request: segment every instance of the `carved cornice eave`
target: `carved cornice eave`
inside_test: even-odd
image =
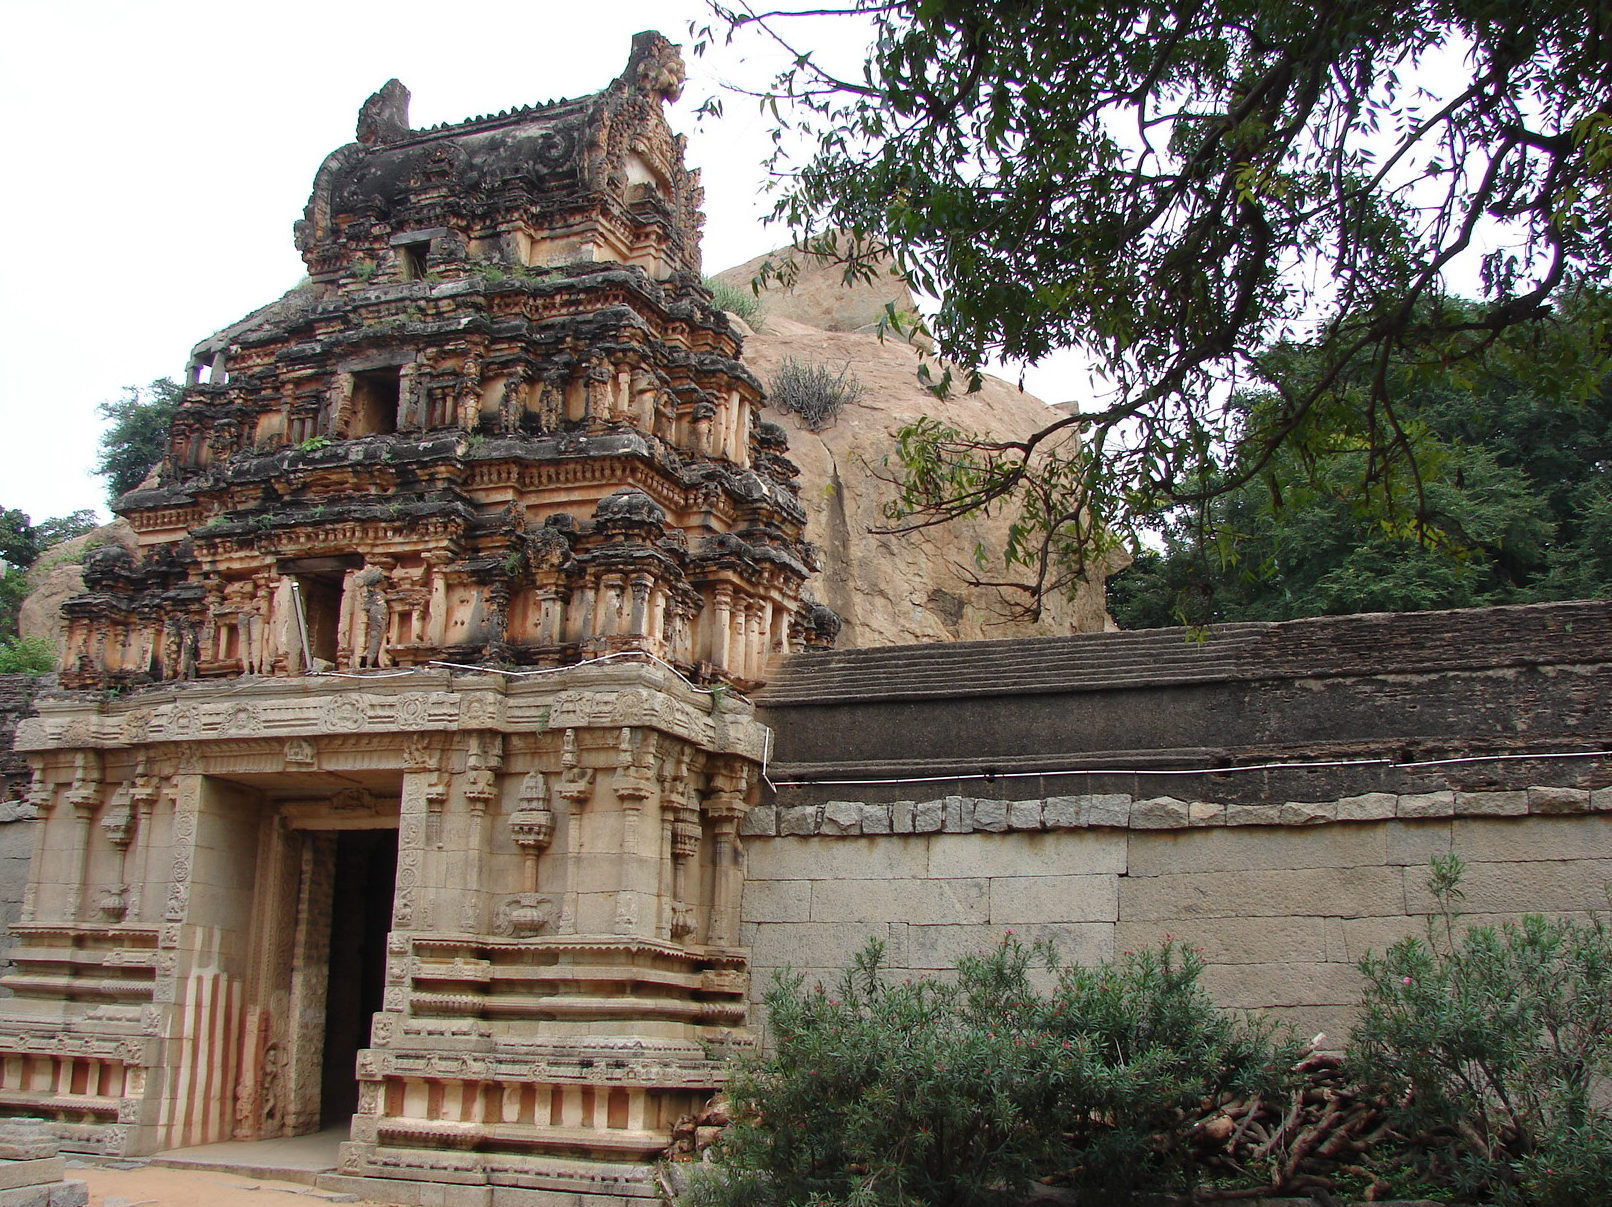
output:
[[[519,737],[560,730],[639,728],[657,731],[707,751],[759,763],[765,751],[765,733],[747,700],[699,691],[660,666],[623,662],[575,667],[530,679],[424,670],[408,675],[361,680],[316,677],[173,685],[110,701],[87,695],[40,699],[35,717],[23,719],[17,730],[16,750],[37,756],[73,750],[125,750],[140,746],[161,760],[164,749],[192,748],[249,761],[257,757],[284,764],[286,742],[317,740],[322,760],[331,751],[349,749],[377,765],[404,766],[406,749],[423,734],[485,730]]]

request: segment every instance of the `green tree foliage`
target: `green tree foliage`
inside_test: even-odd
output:
[[[712,0],[718,18],[696,43],[754,37],[788,52],[784,72],[754,89],[778,117],[778,216],[805,244],[841,257],[852,275],[871,273],[886,253],[939,306],[929,323],[944,360],[971,367],[993,356],[1034,361],[1056,348],[1081,349],[1113,388],[1028,440],[998,442],[936,431],[913,433],[902,462],[909,481],[896,518],[912,526],[986,507],[1018,508],[1020,538],[1007,553],[1011,577],[1028,601],[1073,580],[1081,561],[1111,533],[1149,526],[1159,511],[1237,489],[1281,448],[1303,459],[1343,424],[1360,444],[1349,494],[1358,503],[1394,502],[1424,520],[1417,446],[1387,380],[1395,362],[1456,367],[1485,357],[1503,331],[1540,323],[1551,299],[1605,278],[1612,258],[1612,6],[1602,0],[1349,0],[1320,7],[1281,0],[876,0],[753,7]],[[863,69],[836,75],[802,39],[841,41],[849,31],[868,35]],[[1582,363],[1540,399],[1577,399],[1599,373]],[[1270,392],[1273,403],[1249,414],[1226,408],[1229,390]],[[1285,372],[1282,348],[1310,347],[1314,371],[1300,378]],[[1066,430],[1080,432],[1083,452],[1048,448]],[[1458,282],[1478,303],[1453,305]]]
[[[730,1086],[739,1120],[729,1134],[718,1175],[700,1182],[690,1202],[750,1207],[856,1204],[860,1207],[953,1207],[1021,1203],[1035,1178],[1055,1174],[1106,1203],[1142,1188],[1179,1189],[1195,1180],[1183,1116],[1223,1092],[1270,1091],[1292,1055],[1265,1030],[1217,1011],[1196,983],[1202,966],[1195,953],[1171,944],[1089,968],[1057,964],[1045,950],[1026,949],[1011,938],[994,951],[960,961],[955,980],[895,980],[880,967],[882,949],[872,943],[832,993],[786,976],[766,995],[768,1055],[741,1070]],[[1038,988],[1036,962],[1047,957],[1050,988]]]
[[[36,525],[20,510],[0,508],[0,581],[0,638],[16,637],[19,609],[29,590],[27,571],[47,549],[63,541],[92,530],[99,524],[95,512],[86,509],[73,512],[66,516],[49,518]]]
[[[56,650],[48,640],[41,638],[27,638],[14,636],[0,637],[0,674],[44,674],[55,669],[57,658]]]
[[[1455,924],[1462,865],[1452,856],[1434,862],[1430,885],[1440,906],[1424,939],[1409,938],[1360,964],[1366,980],[1365,1009],[1350,1042],[1350,1062],[1360,1084],[1394,1107],[1390,1122],[1407,1146],[1384,1145],[1366,1158],[1381,1167],[1407,1166],[1413,1179],[1449,1186],[1465,1201],[1555,1207],[1612,1202],[1612,1117],[1604,1093],[1612,1072],[1612,930],[1602,918],[1581,922],[1532,916],[1498,927],[1476,926],[1458,935]]]
[[[137,487],[149,471],[165,455],[170,424],[183,390],[172,380],[159,378],[144,387],[126,386],[120,399],[100,403],[97,413],[111,424],[102,435],[95,472],[107,480],[109,504],[115,505],[120,496]]]
[[[1122,628],[1386,610],[1414,610],[1612,595],[1612,374],[1582,400],[1564,401],[1548,379],[1584,347],[1572,312],[1553,325],[1502,339],[1485,364],[1450,372],[1397,362],[1387,378],[1418,475],[1414,482],[1383,480],[1366,472],[1368,442],[1351,425],[1351,413],[1316,412],[1329,429],[1268,457],[1257,442],[1236,447],[1228,461],[1231,475],[1244,477],[1232,490],[1171,514],[1163,526],[1164,549],[1140,551],[1131,567],[1110,580],[1109,604]],[[1252,414],[1281,403],[1269,395],[1239,398],[1236,405]],[[1310,354],[1295,352],[1288,372],[1301,376],[1315,370]],[[1419,507],[1395,506],[1405,496],[1420,497]],[[1261,459],[1253,473],[1240,475],[1246,460]],[[1404,461],[1375,472],[1408,472]]]

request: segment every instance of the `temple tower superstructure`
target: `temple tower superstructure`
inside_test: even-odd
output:
[[[726,1057],[746,1044],[746,957],[738,939],[743,820],[764,773],[768,738],[742,694],[780,653],[832,638],[833,616],[801,597],[811,555],[781,429],[761,419],[762,392],[699,277],[700,190],[661,111],[683,79],[677,51],[657,34],[640,34],[625,74],[602,93],[421,131],[408,126],[406,89],[391,81],[362,108],[356,141],[326,158],[296,236],[310,275],[299,288],[197,346],[164,461],[120,505],[139,542],[88,556],[85,593],[71,600],[61,685],[18,730],[43,822],[0,1018],[0,1109],[50,1117],[68,1147],[113,1155],[300,1133],[352,1118],[342,1171],[403,1202],[520,1204],[653,1198],[643,1163],[720,1082]]]
[[[740,340],[699,282],[700,188],[660,110],[683,78],[674,48],[648,34],[637,39],[628,71],[603,93],[417,132],[407,127],[407,90],[392,80],[363,107],[356,141],[326,158],[295,236],[310,275],[298,289],[197,346],[163,463],[118,508],[138,534],[139,554],[111,545],[85,562],[86,593],[69,602],[63,685],[77,687],[421,665],[433,661],[554,666],[621,649],[649,651],[704,681],[755,684],[770,658],[818,637],[825,618],[799,601],[809,553],[781,428],[759,419],[762,389],[739,359]]]

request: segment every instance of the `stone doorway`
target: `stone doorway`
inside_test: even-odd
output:
[[[390,933],[398,847],[398,831],[390,828],[381,830],[351,830],[338,832],[334,849],[335,871],[330,913],[330,933],[322,1066],[320,1119],[322,1128],[346,1122],[357,1110],[359,1094],[354,1064],[359,1051],[369,1046],[372,1020],[383,1004],[387,940]]]
[[[271,789],[265,797],[252,916],[246,1014],[236,1095],[235,1140],[254,1140],[306,1135],[346,1124],[358,1107],[357,1055],[369,1046],[372,1018],[381,1009],[396,879],[400,785],[349,787],[328,796],[315,796],[312,783],[293,794]]]

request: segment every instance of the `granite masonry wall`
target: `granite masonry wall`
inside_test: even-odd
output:
[[[1225,1006],[1274,1010],[1306,1033],[1343,1041],[1359,999],[1359,958],[1424,928],[1430,858],[1453,851],[1466,862],[1464,911],[1476,923],[1540,912],[1580,915],[1612,905],[1612,735],[1607,734],[1612,607],[1597,603],[1227,626],[1196,642],[1180,631],[841,653],[794,660],[759,702],[777,737],[768,774],[777,791],[747,817],[743,939],[751,951],[755,1000],[781,967],[831,979],[870,937],[884,940],[893,969],[938,973],[1006,935],[1053,940],[1067,958],[1089,962],[1172,937],[1204,951],[1207,989]]]
[[[1359,958],[1423,928],[1430,857],[1453,851],[1467,862],[1465,907],[1472,921],[1490,922],[1532,911],[1578,915],[1607,905],[1612,863],[1612,792],[1535,791],[1366,797],[1279,807],[1256,819],[1216,804],[1109,794],[1007,802],[956,797],[895,805],[837,801],[821,806],[752,812],[742,917],[757,997],[783,967],[830,982],[870,937],[885,941],[891,967],[926,974],[953,968],[959,956],[996,944],[1010,932],[1026,941],[1051,939],[1066,958],[1088,963],[1171,937],[1201,949],[1209,965],[1203,983],[1224,1006],[1274,1009],[1308,1035],[1321,1032],[1342,1041],[1359,998]]]
[[[30,772],[26,759],[11,748],[18,721],[33,713],[33,700],[42,680],[36,675],[0,674],[0,928],[9,928],[19,917],[33,843],[37,809],[27,800]],[[10,972],[12,967],[9,960],[0,957],[0,977]],[[10,992],[0,986],[0,997]]]

